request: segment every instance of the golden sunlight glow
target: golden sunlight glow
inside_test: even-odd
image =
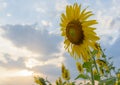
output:
[[[25,76],[23,77],[28,76],[32,76],[34,72],[30,70],[25,69],[19,70],[13,70],[2,68],[0,66],[0,72],[1,70],[0,75],[3,79],[4,76],[5,78],[8,77],[20,77],[20,76],[22,77]]]
[[[39,61],[33,58],[29,58],[29,59],[25,61],[25,66],[28,68],[32,68],[36,66],[40,66],[52,64],[53,65],[57,65],[55,66],[61,67],[61,62],[65,61],[64,60],[64,57],[62,56],[60,57],[55,58],[45,61]],[[54,62],[54,63],[53,64],[53,62]]]
[[[26,67],[31,68],[35,66],[40,65],[38,66],[44,65],[44,62],[40,62],[37,60],[33,58],[29,58],[25,63]]]
[[[33,71],[25,70],[23,70],[18,72],[17,71],[16,76],[31,76],[33,73]]]

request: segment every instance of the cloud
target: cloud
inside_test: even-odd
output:
[[[0,57],[1,55],[0,59],[2,62],[7,63],[7,60],[5,59],[6,57],[4,56],[9,55],[9,59],[10,58],[15,61],[20,57],[24,57],[25,58],[33,56],[35,56],[35,57],[39,55],[36,53],[31,52],[31,51],[24,47],[16,47],[11,41],[11,40],[4,38],[3,37],[4,33],[5,33],[4,29],[0,27],[0,43],[1,41],[0,48]]]
[[[3,1],[0,1],[0,11],[1,11],[7,7],[7,2]]]
[[[119,59],[120,61],[120,47],[119,49],[120,45],[120,38],[118,39],[117,39],[115,43],[111,46],[110,46],[106,49],[107,53],[108,56],[106,57],[112,57],[110,56],[114,57],[112,59],[113,63],[115,66],[115,67],[119,68],[120,66]]]
[[[61,0],[63,1],[59,0],[56,0],[55,7],[56,10],[61,12],[62,10],[63,12],[66,6],[66,5],[70,4],[66,1],[68,0]]]
[[[48,56],[49,57],[43,56],[47,58],[47,60],[46,60],[39,58],[29,58],[25,61],[25,65],[27,68],[31,68],[32,69],[36,66],[43,66],[51,64],[51,65],[55,66],[60,67],[62,62],[65,60],[64,56],[61,57],[60,55],[58,56],[52,56],[52,58],[51,58]],[[54,63],[53,64],[53,62],[54,62]]]
[[[112,45],[117,41],[115,40],[119,39],[120,31],[120,25],[117,23],[120,23],[119,17],[115,18],[114,18],[107,16],[101,16],[100,19],[102,19],[98,21],[100,22],[98,26],[99,28],[97,30],[98,33],[101,37],[101,42],[104,42],[105,46],[106,45],[109,44],[107,45]]]
[[[79,59],[75,60],[72,56],[71,57],[69,53],[66,53],[64,54],[65,58],[64,65],[65,63],[66,68],[70,70],[70,74],[72,75],[70,75],[72,80],[73,80],[78,76],[79,72],[77,70],[76,65],[76,61],[79,61]]]
[[[25,69],[27,69],[33,71],[33,72],[42,74],[42,76],[47,77],[52,81],[55,81],[56,77],[57,79],[61,72],[60,68],[61,64],[61,63],[65,61],[65,57],[64,52],[65,54],[64,46],[62,42],[62,37],[59,36],[61,35],[50,33],[45,27],[42,29],[36,29],[36,27],[38,28],[37,24],[32,24],[34,25],[6,25],[1,27],[0,30],[0,43],[1,41],[0,48],[1,48],[0,53],[1,57],[0,58],[0,67],[3,67],[1,68],[0,68],[3,75],[4,76],[6,76],[6,80],[7,79],[9,75],[7,75],[10,73],[14,71],[15,72]],[[2,85],[5,85],[9,83],[4,83],[4,82],[8,82],[14,85],[12,80],[6,81],[1,80],[0,82],[3,81]],[[10,71],[7,72],[8,74],[5,74],[6,71],[2,71],[2,69],[6,69]],[[10,78],[14,76],[12,74],[12,76]],[[28,83],[27,80],[26,82]],[[16,79],[18,79],[17,77]]]
[[[41,21],[42,25],[46,27],[45,28],[52,26],[52,23],[48,21],[42,20]]]
[[[26,58],[20,57],[16,60],[11,59],[10,55],[8,54],[4,54],[5,61],[6,60],[8,61],[6,63],[2,61],[0,61],[0,66],[5,67],[7,69],[22,69],[26,68],[25,65],[24,61],[26,61],[24,59]]]
[[[120,30],[120,25],[117,23],[120,23],[120,21],[119,17],[120,11],[118,11],[120,7],[119,6],[118,8],[119,4],[115,2],[114,3],[110,2],[112,3],[107,3],[106,1],[106,3],[98,5],[98,6],[97,10],[94,10],[96,14],[95,18],[96,18],[99,24],[96,26],[97,30],[97,32],[99,35],[101,39],[101,43],[104,42],[103,44],[104,46],[108,46],[109,44],[109,46],[114,44],[117,40],[118,38],[119,40]],[[108,4],[108,7],[106,7],[106,4]]]
[[[46,77],[53,82],[54,80],[55,82],[55,78],[56,79],[61,75],[61,71],[60,68],[57,67],[51,64],[47,64],[49,65],[39,66],[37,66],[33,68],[34,70],[34,72],[39,73],[40,73],[44,74],[44,78],[46,78]]]
[[[64,57],[64,52],[65,54],[63,43],[60,42],[62,42],[62,38],[58,35],[51,33],[49,33],[49,31],[45,29],[39,30],[41,29],[36,29],[36,25],[5,25],[7,26],[2,26],[0,29],[4,31],[5,32],[0,34],[2,35],[0,37],[3,39],[0,41],[5,42],[4,40],[9,41],[3,46],[3,50],[4,49],[1,53],[1,55],[3,55],[3,59],[0,62],[0,65],[8,69],[32,69],[34,72],[36,68],[35,67],[37,67],[37,69],[41,69],[39,71],[35,71],[40,73],[42,68],[44,71],[42,71],[43,73],[45,70],[46,74],[51,74],[47,71],[52,70],[49,68],[51,67],[53,67],[53,70],[51,72],[53,71],[54,74],[54,70],[59,68],[60,67],[62,62],[64,62],[65,58]],[[18,52],[18,48],[20,52],[23,51],[21,54],[17,53]],[[11,50],[10,52],[6,50],[8,49],[9,49]],[[24,56],[23,53],[26,52],[26,53]],[[33,52],[31,54],[31,56],[29,52]],[[3,60],[4,58],[5,62],[3,62]],[[8,43],[10,42],[12,44],[9,44]],[[7,43],[9,45],[6,46]],[[10,49],[14,49],[15,50],[12,50]],[[57,74],[56,72],[55,77]],[[28,56],[27,54],[28,52]],[[16,53],[16,57],[15,55]],[[13,48],[10,48],[11,47]],[[14,59],[15,58],[17,59]],[[50,64],[50,67],[49,66]]]
[[[46,54],[48,55],[52,53],[57,52],[60,50],[57,48],[60,43],[61,39],[62,38],[58,35],[50,34],[49,33],[46,29],[41,30],[43,31],[38,30],[37,31],[33,25],[7,25],[9,26],[5,26],[3,27],[5,31],[4,38],[6,38],[10,40],[18,47],[25,47],[30,50],[37,53]]]

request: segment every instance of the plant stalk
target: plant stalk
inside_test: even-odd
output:
[[[95,67],[97,71],[97,73],[99,73],[97,65],[94,57],[93,58],[93,62],[94,60]]]
[[[91,73],[92,85],[96,85],[94,83],[94,78],[92,66],[91,64]]]

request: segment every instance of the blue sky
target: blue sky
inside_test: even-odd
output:
[[[97,28],[96,32],[100,37],[101,38],[100,42],[102,46],[102,48],[106,48],[106,54],[109,56],[113,56],[113,60],[116,67],[120,66],[119,60],[120,61],[120,28],[120,10],[119,12],[120,7],[119,5],[120,1],[118,0],[65,0],[0,0],[0,54],[0,85],[16,85],[16,81],[20,83],[17,85],[31,85],[34,83],[31,75],[34,73],[39,73],[41,76],[46,77],[52,81],[55,81],[56,78],[59,77],[60,73],[60,69],[61,63],[65,63],[65,64],[70,70],[73,75],[73,78],[76,74],[75,67],[75,60],[72,59],[68,53],[64,50],[63,39],[60,35],[60,25],[59,27],[61,13],[65,12],[65,9],[66,5],[73,4],[76,2],[80,5],[81,3],[83,8],[89,6],[88,10],[92,10],[95,15],[92,18],[97,20],[99,24],[95,26]]]

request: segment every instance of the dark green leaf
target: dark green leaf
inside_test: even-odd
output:
[[[104,58],[106,58],[106,55],[104,54],[101,56]]]
[[[39,77],[39,81],[44,85],[46,85],[45,80],[43,78]]]

